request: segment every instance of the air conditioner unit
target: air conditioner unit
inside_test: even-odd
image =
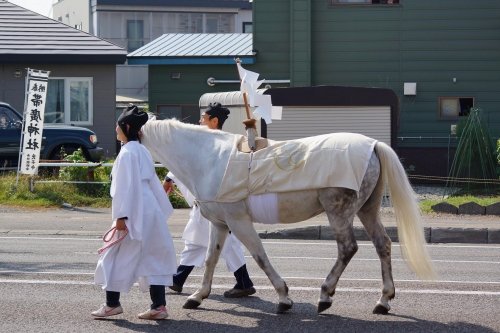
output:
[[[404,95],[407,96],[416,95],[416,83],[414,82],[405,82],[404,85]]]

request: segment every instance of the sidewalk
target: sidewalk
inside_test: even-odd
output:
[[[0,235],[18,235],[22,234],[39,235],[73,235],[101,237],[111,224],[111,210],[107,208],[100,209],[94,208],[28,209],[14,208],[0,205]],[[423,215],[423,222],[427,243],[463,243],[500,244],[500,220],[499,216],[473,215],[459,215],[444,214],[440,215]],[[292,224],[279,224],[271,225],[256,223],[255,227],[262,239],[289,239],[320,240],[333,239],[333,234],[330,228],[325,213],[303,222]],[[176,209],[169,221],[169,228],[173,238],[181,238],[189,215],[189,209]],[[393,241],[397,241],[396,222],[391,210],[385,207],[382,213],[382,221],[389,235]],[[363,227],[357,218],[354,223],[356,240],[368,240]]]

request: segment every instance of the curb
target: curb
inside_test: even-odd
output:
[[[459,228],[425,227],[424,232],[425,238],[427,243],[462,243],[485,244],[500,244],[500,229],[486,228]],[[314,240],[335,240],[333,232],[329,226],[324,226],[319,225],[293,229],[287,229],[272,231],[258,232],[261,239],[291,239]],[[354,226],[354,234],[357,241],[370,241],[363,227]],[[385,227],[386,231],[392,242],[398,242],[397,227]]]
[[[458,207],[449,203],[445,202],[441,202],[436,204],[431,207],[433,211],[439,213],[443,213],[459,215],[487,215],[500,216],[500,202],[494,203],[487,206],[483,206],[478,204],[474,202],[470,202],[459,205]]]
[[[490,228],[462,228],[424,227],[424,236],[427,243],[457,243],[480,244],[500,244],[500,229]],[[292,229],[286,229],[271,231],[257,231],[261,239],[281,239],[304,240],[335,240],[334,234],[329,226],[318,225]],[[50,231],[42,230],[16,230],[0,229],[0,235],[7,235],[18,236],[22,235],[45,236],[83,236],[101,238],[103,232],[95,231],[69,230],[54,230]],[[370,241],[363,227],[359,226],[354,226],[354,234],[357,241]],[[398,242],[397,227],[390,226],[385,228],[392,242]],[[181,239],[183,234],[178,234],[172,233],[172,238],[177,239]]]

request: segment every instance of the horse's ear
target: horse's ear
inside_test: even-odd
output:
[[[154,121],[152,120],[157,120],[156,117],[156,115],[152,113],[149,113],[148,111],[148,118],[147,122]]]

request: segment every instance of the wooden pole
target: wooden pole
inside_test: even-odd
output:
[[[256,147],[256,143],[255,139],[258,135],[256,127],[256,121],[257,120],[252,117],[251,116],[250,109],[248,101],[247,93],[243,91],[243,97],[245,108],[247,119],[243,121],[247,135],[248,143],[249,148],[253,151],[255,151]],[[235,60],[237,64],[241,64],[241,59],[237,58]],[[241,75],[240,77],[240,83],[242,80]],[[238,70],[238,75],[240,75],[239,72]]]
[[[247,119],[242,123],[245,125],[245,129],[253,128],[256,129],[256,119],[252,118],[251,117],[250,113],[250,109],[247,98],[247,94],[245,93],[243,93],[243,98],[245,106],[246,113]]]
[[[247,93],[245,92],[243,92],[243,97],[246,113],[247,118],[249,119],[251,118],[249,105],[248,102]]]

